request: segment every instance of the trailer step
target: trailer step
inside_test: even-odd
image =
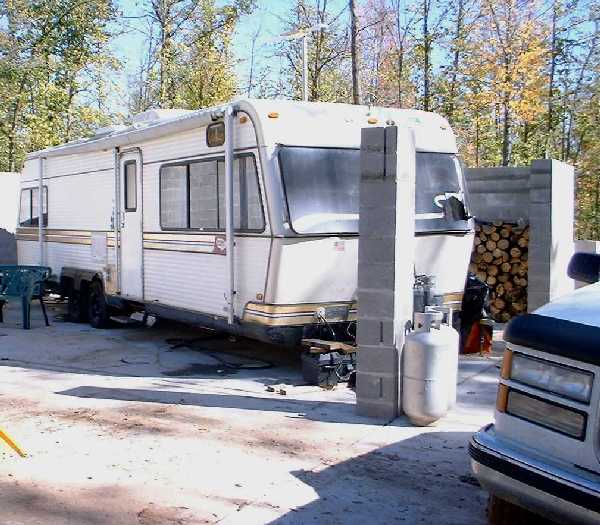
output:
[[[124,325],[138,324],[141,322],[128,316],[123,315],[119,315],[117,316],[112,316],[111,315],[110,320],[116,323]]]
[[[143,325],[151,327],[155,324],[157,320],[156,316],[140,311],[136,311],[138,312],[134,312],[129,316],[123,315],[119,315],[111,316],[110,319],[115,322],[119,324],[126,325]]]

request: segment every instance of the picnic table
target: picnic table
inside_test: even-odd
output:
[[[0,322],[4,322],[3,315],[3,309],[6,302],[10,299],[21,299],[23,329],[30,329],[30,309],[32,300],[36,299],[40,302],[46,326],[50,326],[43,298],[45,291],[45,282],[50,276],[51,272],[51,268],[44,266],[18,265],[0,265]]]

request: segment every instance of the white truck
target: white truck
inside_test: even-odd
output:
[[[600,281],[600,255],[579,253],[572,258],[569,268],[570,277],[591,284],[541,307],[531,314],[522,315],[511,321],[505,331],[506,348],[503,361],[495,414],[495,423],[487,426],[473,436],[470,445],[472,470],[484,488],[491,493],[489,515],[491,525],[503,525],[531,522],[525,515],[530,511],[561,523],[600,524]]]

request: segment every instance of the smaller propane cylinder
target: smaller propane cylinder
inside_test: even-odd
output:
[[[456,391],[458,360],[458,347],[459,335],[452,327],[442,324],[443,312],[429,311],[425,313],[415,313],[415,330],[406,336],[405,346],[402,358],[402,409],[414,425],[423,426],[431,424],[447,414],[448,410],[453,407],[456,401]]]

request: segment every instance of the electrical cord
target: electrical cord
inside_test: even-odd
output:
[[[225,359],[218,353],[224,353],[242,359],[248,359],[244,355],[232,352],[215,352],[199,346],[198,344],[209,339],[214,338],[214,336],[206,336],[191,339],[179,338],[172,338],[166,339],[166,343],[169,345],[171,350],[175,350],[181,348],[188,348],[195,351],[200,351],[204,353],[217,361],[227,369],[236,370],[263,370],[275,367],[274,363],[263,360],[255,360],[254,362],[236,363]]]

